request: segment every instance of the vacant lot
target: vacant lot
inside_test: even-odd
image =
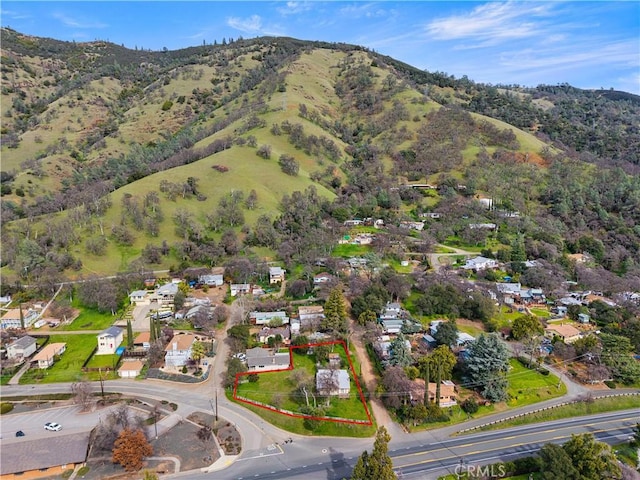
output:
[[[511,399],[507,402],[510,407],[518,407],[535,403],[566,394],[567,388],[554,374],[544,375],[537,371],[528,369],[524,366],[516,359],[510,359],[511,369],[507,376],[509,383],[509,387],[508,392]]]

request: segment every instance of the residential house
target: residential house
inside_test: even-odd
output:
[[[463,332],[458,332],[456,342],[457,346],[462,346],[466,345],[471,342],[475,341],[475,337],[467,333]]]
[[[14,360],[21,361],[32,355],[36,351],[37,347],[36,339],[32,337],[28,336],[23,336],[10,344],[7,348],[7,354],[8,358]]]
[[[19,308],[8,310],[2,317],[0,320],[0,329],[6,330],[7,329],[22,329],[22,324],[20,310]],[[37,318],[39,314],[35,309],[22,309],[22,315],[24,323],[24,328],[30,328]]]
[[[390,359],[390,349],[391,341],[389,335],[382,335],[374,342],[373,347],[377,354],[380,359],[384,361]]]
[[[31,360],[32,364],[37,362],[39,369],[44,369],[48,368],[53,365],[55,357],[63,354],[66,348],[66,343],[50,343],[37,353]]]
[[[357,219],[351,219],[343,222],[343,225],[348,227],[359,226],[363,224],[364,223],[363,220]]]
[[[150,298],[146,290],[135,290],[129,294],[130,303],[134,305],[146,305],[150,304]]]
[[[563,342],[569,344],[574,342],[580,338],[581,334],[579,330],[571,325],[559,324],[561,325],[553,324],[549,324],[545,329],[545,336],[552,338],[555,336],[559,337]]]
[[[258,332],[257,336],[259,343],[267,344],[270,338],[275,338],[280,335],[283,344],[287,346],[290,342],[291,337],[291,333],[289,325],[285,325],[287,326],[273,328],[265,326]]]
[[[422,341],[427,347],[434,348],[437,346],[437,342],[433,336],[426,333],[422,335],[421,339]]]
[[[405,320],[400,318],[382,318],[378,320],[382,327],[385,334],[397,334],[401,332],[403,327],[405,323]]]
[[[583,324],[588,324],[590,321],[590,314],[580,313],[578,315],[578,322],[582,323]]]
[[[494,223],[471,223],[473,224],[469,224],[469,228],[473,230],[473,229],[486,230],[496,230],[498,226]]]
[[[258,347],[246,350],[246,356],[247,366],[249,371],[261,371],[284,370],[289,368],[291,360],[289,352],[273,352],[272,349],[265,349]]]
[[[137,360],[129,360],[122,362],[121,366],[118,370],[118,375],[122,378],[134,378],[138,376],[141,372],[144,366],[144,362],[136,359]]]
[[[149,350],[151,341],[150,336],[151,336],[149,331],[145,331],[138,334],[135,338],[133,343],[134,347],[145,350]]]
[[[316,275],[315,274],[313,282],[315,286],[316,286],[327,283],[333,280],[333,276],[327,272],[323,272]]]
[[[176,334],[171,340],[165,348],[165,367],[181,367],[187,364],[191,358],[192,347],[196,340],[196,336],[192,334]]]
[[[258,325],[266,325],[273,321],[280,321],[283,325],[289,323],[289,318],[284,311],[268,312],[262,312],[252,311],[249,315],[249,319],[251,324]]]
[[[314,305],[312,306],[300,306],[298,309],[298,317],[300,321],[304,326],[310,323],[318,322],[325,318],[323,306]]]
[[[199,315],[209,315],[212,313],[209,304],[197,304],[191,308],[184,314],[184,318],[189,319],[189,320]]]
[[[568,259],[573,261],[578,264],[585,264],[593,261],[593,257],[590,254],[586,253],[575,253],[577,254],[571,254],[567,255]]]
[[[98,348],[95,354],[97,355],[114,354],[122,342],[123,341],[124,333],[123,329],[116,327],[110,327],[98,334],[97,339]]]
[[[75,469],[85,463],[89,449],[90,432],[73,432],[66,435],[64,430],[53,435],[45,435],[40,438],[36,435],[29,435],[19,441],[11,441],[3,440],[2,447],[0,451],[0,479],[20,479],[55,478],[68,477]]]
[[[368,262],[369,261],[365,258],[361,257],[352,257],[347,260],[350,268],[355,269],[364,268],[367,266]]]
[[[237,296],[249,294],[251,291],[251,285],[249,284],[243,283],[245,284],[231,284],[230,287],[230,294],[232,297]]]
[[[206,274],[198,276],[198,282],[203,285],[219,287],[223,285],[224,281],[223,280],[223,274]]]
[[[174,298],[177,293],[179,288],[177,283],[172,282],[161,286],[157,289],[155,293],[155,297],[159,305],[173,305]]]
[[[456,396],[456,386],[452,381],[446,380],[441,382],[440,389],[440,407],[449,407],[457,405]],[[410,393],[410,400],[415,403],[424,401],[425,387],[425,383],[423,379],[417,378],[412,383]],[[437,384],[430,382],[428,386],[428,400],[435,403],[437,388]]]
[[[328,359],[329,367],[333,369],[338,368],[340,367],[342,363],[342,359],[338,353],[329,353],[328,355]]]
[[[405,221],[401,221],[399,225],[400,228],[410,229],[418,231],[422,231],[424,229],[425,223],[423,222]]]
[[[316,389],[321,395],[330,396],[337,396],[341,398],[348,398],[350,390],[350,378],[347,370],[341,369],[318,369],[316,376]]]
[[[481,270],[497,268],[498,264],[495,259],[490,259],[482,256],[478,256],[471,259],[467,259],[465,265],[461,267],[466,270],[480,271]]]
[[[269,278],[270,284],[272,284],[281,283],[285,281],[285,276],[286,270],[285,270],[280,267],[276,266],[274,267],[269,267]]]

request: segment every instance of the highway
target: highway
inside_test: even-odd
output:
[[[496,431],[482,432],[448,438],[435,431],[399,435],[392,438],[389,447],[394,467],[400,478],[422,479],[429,480],[446,473],[452,473],[461,462],[467,465],[486,464],[532,454],[546,442],[562,443],[570,438],[571,434],[589,432],[601,440],[613,443],[627,440],[636,422],[640,422],[640,408],[631,410],[572,418]],[[173,476],[197,479],[244,480],[252,478],[269,479],[319,479],[336,480],[348,477],[359,455],[366,449],[371,450],[373,439],[333,438],[311,438],[293,435],[274,427],[240,406],[229,402],[219,391],[219,415],[236,424],[243,437],[243,452],[239,459],[227,468],[211,473],[183,472]],[[105,390],[154,399],[163,399],[179,403],[178,415],[185,417],[194,410],[212,411],[213,385],[179,385],[158,381],[117,381],[106,382]],[[69,385],[49,384],[50,385],[2,387],[2,396],[69,391]],[[285,444],[284,439],[294,437],[294,442]]]

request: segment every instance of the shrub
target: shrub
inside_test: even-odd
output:
[[[162,108],[161,106],[162,111],[166,111],[170,110],[173,105],[173,102],[169,100],[168,100],[163,103]]]
[[[547,369],[543,368],[539,368],[538,371],[540,373],[545,376],[548,376],[550,373],[551,372]]]
[[[462,410],[466,413],[471,415],[477,412],[479,408],[479,406],[477,402],[474,397],[469,397],[463,401],[461,405]]]
[[[78,470],[77,475],[81,477],[85,475],[89,472],[90,468],[90,467],[85,465]]]
[[[4,402],[0,404],[0,414],[5,414],[11,412],[15,406],[11,403]]]
[[[606,380],[605,379],[604,384],[611,389],[615,389],[616,387],[616,383],[614,381],[610,380]]]
[[[259,381],[259,375],[254,373],[255,374],[252,374],[248,375],[248,378],[249,382],[254,383]]]
[[[183,365],[182,372],[184,374],[186,374],[188,371],[186,364],[184,367]]]

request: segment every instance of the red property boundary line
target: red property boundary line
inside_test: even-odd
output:
[[[365,400],[364,395],[353,365],[350,354],[344,341],[340,340],[294,346],[289,346],[289,353],[290,359],[288,368],[256,372],[252,371],[237,373],[235,379],[233,393],[234,400],[257,407],[287,416],[297,418],[327,421],[365,426],[372,426],[373,422]],[[237,388],[240,377],[255,374],[259,375],[263,373],[280,372],[288,371],[294,369],[293,353],[293,349],[315,347],[325,345],[341,345],[345,352],[350,368],[355,383],[368,420],[353,420],[331,417],[318,417],[310,415],[300,414],[281,410],[269,405],[265,405],[251,401],[237,395]]]

